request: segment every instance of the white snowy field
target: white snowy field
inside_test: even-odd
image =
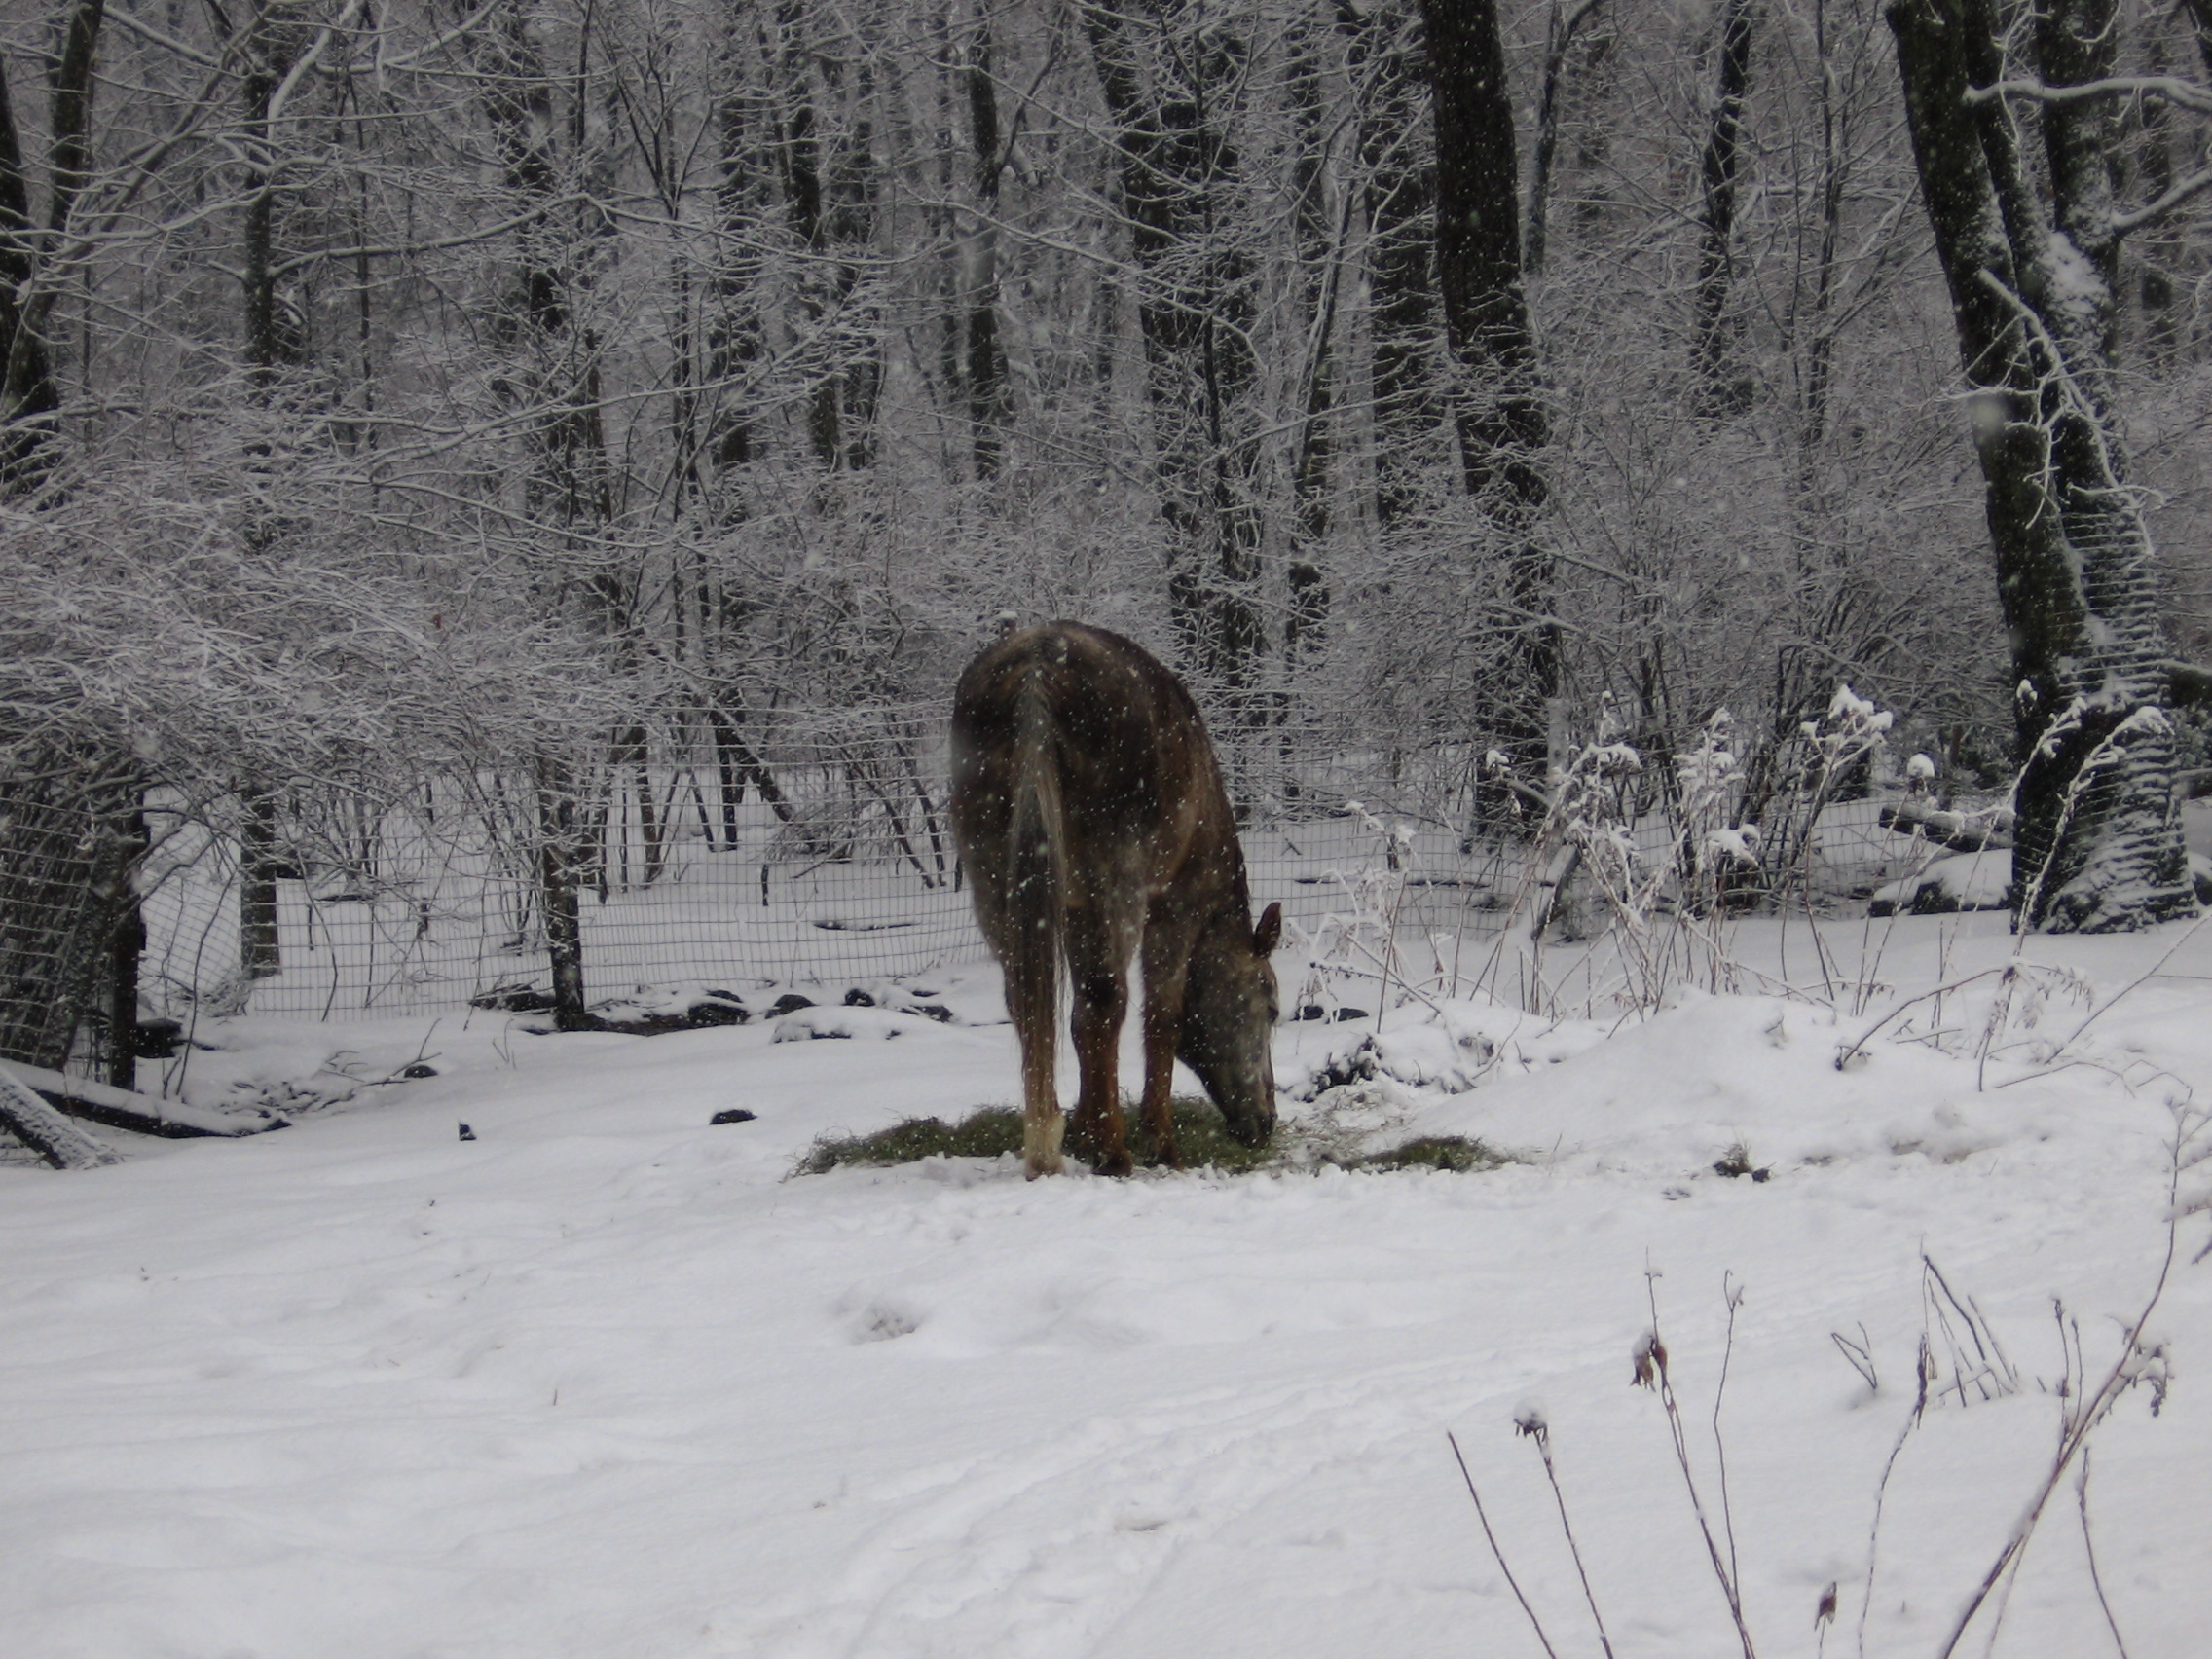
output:
[[[935,986],[963,1024],[863,1010],[846,1041],[781,1041],[767,1023],[649,1038],[524,1035],[504,1021],[237,1022],[195,1061],[195,1093],[312,1094],[430,1055],[443,1076],[378,1087],[245,1142],[129,1142],[128,1163],[88,1173],[0,1167],[0,1650],[45,1659],[620,1659],[684,1655],[1508,1655],[1542,1651],[1487,1545],[1445,1435],[1457,1434],[1509,1564],[1563,1659],[1601,1651],[1542,1465],[1513,1418],[1539,1401],[1584,1567],[1619,1659],[1741,1652],[1653,1393],[1630,1385],[1652,1279],[1696,1476],[1759,1655],[1859,1652],[1885,1655],[1931,1655],[2052,1464],[2073,1326],[2093,1386],[2153,1290],[2166,1247],[2175,1101],[2212,1100],[2212,930],[2183,938],[2032,941],[2007,1024],[1984,1045],[1995,977],[1902,1011],[1840,1072],[1836,1054],[1910,996],[2005,960],[1996,917],[1899,921],[1869,997],[1795,934],[1746,926],[1736,948],[1789,996],[1682,996],[1648,1018],[1591,1004],[1561,1020],[1470,1002],[1385,1012],[1378,1079],[1284,1105],[1284,1140],[1475,1134],[1526,1160],[1484,1174],[1289,1170],[1025,1182],[1011,1159],[785,1177],[816,1136],[1012,1099],[1015,1058],[988,973]],[[2131,1390],[2094,1436],[2085,1512],[2069,1471],[2004,1596],[1999,1655],[2116,1653],[2105,1606],[2135,1659],[2203,1654],[2212,1598],[2212,1262],[2195,1213],[2148,1331],[2170,1354],[2171,1391]],[[1889,1476],[1870,1597],[1866,1576],[1877,1485],[1914,1409],[1916,1346],[1928,1336],[1940,1382],[1974,1361],[1975,1333],[1929,1287],[1923,1251],[2002,1346],[2018,1384],[1932,1399]],[[1286,1087],[1374,1031],[1374,1021],[1284,1026],[1276,1061]],[[1713,1416],[1724,1354],[1725,1515]],[[1830,1335],[1865,1346],[1871,1389]],[[1736,1149],[1766,1180],[1714,1171]],[[1994,1602],[1959,1651],[1983,1652]]]

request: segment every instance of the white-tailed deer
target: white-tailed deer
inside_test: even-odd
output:
[[[1158,1157],[1179,1166],[1170,1110],[1171,1066],[1180,1057],[1203,1083],[1237,1140],[1257,1146],[1271,1135],[1275,1116],[1271,1044],[1279,994],[1269,959],[1282,933],[1278,903],[1252,924],[1245,867],[1226,792],[1198,711],[1175,676],[1129,640],[1064,620],[1006,635],[967,667],[954,696],[950,816],[982,930],[1004,971],[1007,1000],[1022,1052],[1025,1167],[1030,1177],[1062,1171],[1063,1122],[1054,1088],[1057,967],[1066,961],[1074,994],[1073,1031],[1082,1078],[1073,1137],[1106,1174],[1126,1174],[1131,1167],[1116,1072],[1131,958],[1142,962],[1145,1120]]]

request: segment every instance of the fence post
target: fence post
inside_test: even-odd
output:
[[[576,799],[566,767],[556,759],[540,756],[536,769],[539,817],[539,883],[556,1030],[585,1031],[595,1024],[585,1006],[576,852]]]
[[[106,1072],[110,1086],[135,1090],[141,957],[148,940],[135,871],[150,846],[150,830],[140,801],[122,818],[124,872],[115,900],[116,920],[110,942]]]
[[[276,883],[282,867],[277,857],[277,800],[274,790],[258,785],[245,792],[240,829],[240,970],[248,981],[276,976],[281,970]]]

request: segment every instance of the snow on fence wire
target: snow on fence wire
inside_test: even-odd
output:
[[[600,1004],[639,990],[908,975],[980,953],[943,814],[942,721],[903,710],[871,710],[861,716],[787,717],[750,745],[604,764],[575,787],[562,845],[576,892],[586,1001]],[[374,802],[334,792],[295,790],[264,869],[276,918],[276,963],[247,966],[239,922],[251,872],[239,840],[197,826],[178,826],[147,889],[148,978],[183,1000],[259,1014],[320,1017],[459,1009],[475,1000],[513,1000],[549,989],[542,803],[535,776],[520,769],[424,780],[402,800]]]
[[[599,1006],[634,997],[663,1007],[699,990],[862,982],[910,977],[985,958],[944,819],[944,725],[935,712],[874,711],[867,717],[790,719],[733,767],[726,753],[605,768],[579,792],[579,920],[586,1003]],[[154,1006],[312,1017],[435,1012],[522,999],[549,988],[535,794],[528,776],[489,773],[424,783],[406,801],[372,804],[343,794],[295,795],[266,873],[276,920],[276,972],[241,967],[240,917],[247,873],[239,841],[195,824],[168,824],[147,872],[145,986]],[[1403,814],[1382,808],[1382,834],[1338,792],[1361,785],[1370,802],[1384,793],[1374,766],[1341,758],[1308,768],[1298,793],[1244,830],[1255,903],[1282,902],[1297,944],[1339,949],[1357,928],[1386,925],[1409,968],[1418,973],[1431,936],[1468,940],[1495,934],[1525,882],[1526,857],[1463,843],[1464,804],[1436,790]],[[1889,878],[1913,845],[1877,828],[1875,801],[1830,806],[1811,853],[1814,893],[1838,898]],[[1655,854],[1672,831],[1652,817],[1635,834]]]
[[[81,777],[62,769],[45,777],[13,777],[0,790],[0,1057],[55,1069],[63,1064],[88,1014],[104,1021],[116,964],[133,940],[117,937],[127,918],[129,883],[142,844],[131,799],[111,778]]]

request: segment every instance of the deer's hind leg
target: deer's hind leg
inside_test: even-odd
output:
[[[1023,1146],[1027,1178],[1065,1173],[1061,1148],[1066,1125],[1056,1098],[1056,945],[1050,912],[1032,905],[1030,914],[999,904],[979,907],[989,940],[1002,967],[1007,1004],[1020,1049],[1023,1094]]]
[[[1129,1174],[1132,1166],[1119,1092],[1118,1045],[1127,1007],[1127,969],[1133,950],[1133,927],[1121,924],[1121,918],[1094,906],[1068,911],[1065,940],[1074,996],[1072,1023],[1081,1080],[1073,1131],[1077,1147],[1089,1151],[1100,1173],[1118,1176]]]

